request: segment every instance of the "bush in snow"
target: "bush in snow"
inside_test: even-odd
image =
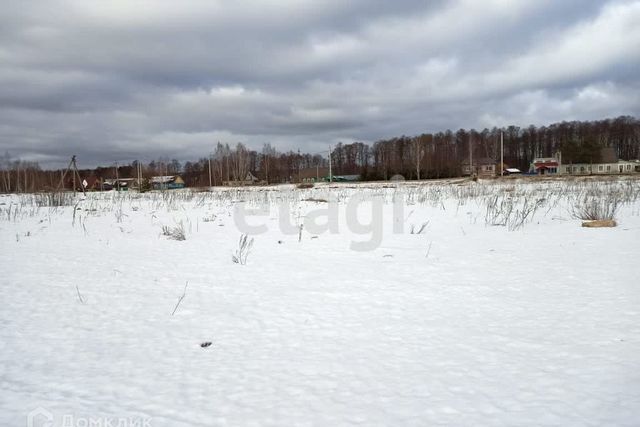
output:
[[[176,226],[172,227],[168,226],[162,226],[162,234],[173,240],[183,241],[186,240],[185,231],[183,223],[179,222]]]
[[[584,221],[601,221],[606,220],[610,221],[615,219],[615,216],[619,207],[619,203],[617,198],[613,196],[610,196],[605,198],[596,198],[598,197],[585,198],[583,201],[573,208],[573,216]]]

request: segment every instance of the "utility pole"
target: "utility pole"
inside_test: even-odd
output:
[[[501,178],[503,176],[504,168],[504,164],[503,162],[504,158],[503,153],[504,155],[503,138],[503,133],[501,130],[501,156],[500,165],[501,171],[500,169],[500,174]]]
[[[72,157],[72,161],[75,174],[74,177],[74,181],[76,175],[80,181],[81,179],[77,166],[76,159],[75,155],[73,156]],[[86,196],[84,185],[83,186],[81,182],[81,188],[84,196]],[[75,193],[75,188],[74,191]]]
[[[332,182],[332,155],[331,145],[329,145],[329,182]]]
[[[226,173],[227,181],[229,184],[230,178],[229,159],[230,155],[230,151],[228,146],[227,145],[225,151],[226,169]]]
[[[118,171],[118,162],[116,162],[115,165],[116,182],[116,186],[118,193],[120,190],[119,178]]]
[[[470,175],[472,179],[473,177],[473,158],[472,141],[471,132],[469,135],[469,161]]]
[[[64,185],[64,179],[69,171],[72,171],[73,178],[74,196],[76,192],[76,177],[81,180],[77,166],[76,161],[76,157],[74,154],[71,159],[67,168],[63,174],[61,170],[62,175],[60,182],[57,187],[56,192]],[[84,195],[86,196],[84,185],[82,185],[81,188]],[[73,166],[73,171],[72,169]]]
[[[209,175],[209,187],[212,187],[212,176],[211,161],[211,157],[212,157],[211,153],[210,153],[208,161],[209,171],[208,169]]]

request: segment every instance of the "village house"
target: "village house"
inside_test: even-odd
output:
[[[621,174],[636,173],[640,172],[640,160],[620,160],[617,155],[613,147],[605,147],[600,150],[598,163],[571,163],[563,165],[562,173],[572,175],[597,174]]]
[[[251,172],[247,172],[247,174],[244,179],[245,180],[234,180],[224,181],[223,184],[225,186],[244,186],[255,185],[260,183],[259,179],[252,173]]]
[[[476,176],[480,178],[485,178],[494,177],[496,174],[496,161],[490,158],[486,157],[484,158],[472,159],[473,164],[471,165],[468,160],[464,160],[461,164],[463,176]]]
[[[580,175],[603,174],[621,174],[640,173],[640,160],[620,160],[617,155],[613,147],[605,147],[599,150],[597,161],[588,163],[582,162],[562,161],[562,155],[559,151],[555,157],[551,158],[535,158],[531,164],[530,169],[530,173],[534,173],[540,175],[556,174],[561,175]]]
[[[185,182],[181,177],[177,175],[171,176],[155,176],[150,179],[151,188],[155,190],[180,189],[185,187]]]
[[[554,175],[560,173],[561,156],[559,152],[555,157],[544,157],[534,158],[530,166],[529,172],[534,174],[541,175]]]
[[[113,178],[109,179],[106,179],[103,181],[100,190],[110,190],[112,189],[120,191],[128,191],[128,189],[132,187],[134,180],[133,178]]]
[[[320,182],[326,180],[329,175],[329,169],[326,167],[313,167],[311,168],[306,168],[300,169],[298,173],[296,178],[296,182],[303,183],[311,183]]]
[[[76,191],[100,191],[108,191],[118,189],[121,191],[127,191],[131,186],[133,179],[131,178],[118,178],[120,179],[110,178],[102,179],[93,175],[78,180],[77,177],[74,181],[73,176],[66,177],[64,185],[65,188],[73,188],[75,182],[75,187]]]
[[[352,182],[360,180],[360,175],[356,174],[350,174],[334,175],[330,177],[329,168],[325,167],[321,167],[304,168],[299,170],[299,172],[291,178],[293,182],[304,183],[327,182],[331,181],[334,182]]]
[[[596,174],[621,174],[640,173],[640,160],[631,160],[627,161],[623,160],[618,160],[617,162],[609,163],[586,164],[584,163],[568,165],[564,165],[563,174],[573,175]]]

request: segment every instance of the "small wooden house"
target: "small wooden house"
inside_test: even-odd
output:
[[[494,177],[496,174],[496,161],[490,158],[486,157],[484,158],[473,159],[473,164],[469,164],[469,160],[464,160],[461,165],[462,167],[462,176],[476,176],[480,178],[485,178]]]
[[[247,172],[247,175],[246,175],[244,180],[234,180],[224,181],[223,184],[225,186],[242,186],[255,185],[260,183],[259,179],[253,174],[251,172]]]
[[[549,157],[545,158],[539,157],[541,158],[535,158],[531,164],[530,169],[530,173],[534,173],[538,175],[554,175],[560,172],[560,161],[559,157]]]
[[[185,182],[181,177],[177,175],[171,176],[155,176],[150,179],[151,188],[155,190],[180,189],[185,187]]]
[[[105,179],[101,186],[103,190],[109,190],[113,189],[119,191],[128,191],[132,186],[134,179],[132,178],[111,178],[109,179]]]
[[[326,180],[329,174],[329,169],[326,167],[313,167],[311,168],[306,168],[300,169],[297,175],[295,176],[296,182],[312,183],[316,182],[320,182]]]

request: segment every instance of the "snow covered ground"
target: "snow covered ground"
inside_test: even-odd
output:
[[[69,201],[69,206],[49,207],[43,195],[0,195],[0,425],[144,425],[157,426],[264,425],[567,426],[640,425],[640,180],[586,180],[441,182],[416,184],[324,185],[302,191],[291,187],[137,194],[95,193]],[[618,201],[617,228],[587,229],[572,214],[586,199]],[[231,261],[246,221],[252,227],[263,224],[244,265]],[[181,224],[187,240],[175,240],[162,233]],[[247,208],[261,211],[247,219]],[[328,217],[332,230],[321,230]]]

